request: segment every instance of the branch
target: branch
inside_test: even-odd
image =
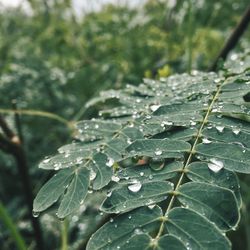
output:
[[[25,197],[28,208],[29,214],[30,219],[32,224],[37,247],[36,249],[40,250],[44,250],[43,243],[42,234],[39,223],[38,219],[33,217],[32,213],[33,205],[33,196],[31,187],[31,183],[29,175],[27,159],[21,143],[18,136],[12,131],[2,116],[0,116],[0,126],[4,132],[5,136],[0,133],[0,149],[7,153],[12,155],[15,159],[17,165],[20,178],[21,179]]]
[[[250,21],[250,5],[243,15],[240,21],[236,27],[235,28],[231,35],[226,42],[224,46],[217,57],[214,62],[209,69],[209,71],[214,71],[217,69],[217,65],[220,59],[221,59],[225,60],[229,52],[234,48],[245,31]]]

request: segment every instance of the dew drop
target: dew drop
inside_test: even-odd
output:
[[[110,218],[109,222],[110,220],[110,223],[113,223],[114,219],[112,218]]]
[[[216,128],[219,132],[223,132],[224,128],[223,126],[216,126]]]
[[[128,186],[128,189],[132,192],[136,193],[136,192],[140,191],[140,190],[142,186],[143,185],[139,182]]]
[[[107,195],[105,196],[110,197],[112,195],[112,191],[107,192]]]
[[[133,217],[130,215],[129,214],[128,219],[131,219]]]
[[[113,176],[112,175],[111,180],[115,182],[119,182],[120,178],[117,176]]]
[[[113,166],[114,162],[115,161],[111,158],[110,157],[106,163],[106,166],[111,167]]]
[[[45,164],[50,162],[51,158],[49,158],[44,160],[43,159],[43,163],[45,163]]]
[[[136,234],[140,234],[143,233],[141,229],[137,228],[134,230],[135,235]]]
[[[158,149],[157,148],[155,152],[154,152],[156,156],[158,156],[162,155],[162,151]]]
[[[148,205],[149,210],[150,209],[152,209],[157,205],[153,204],[152,205]]]
[[[149,175],[149,179],[152,180],[153,178],[153,176],[151,175]]]
[[[213,141],[208,140],[210,139],[204,138],[203,137],[202,142],[205,144],[209,144]]]
[[[232,130],[235,135],[238,135],[240,133],[240,129],[236,128],[235,128]]]
[[[37,212],[33,211],[32,213],[33,217],[37,217],[36,218],[40,215],[40,212]]]
[[[157,110],[160,106],[161,105],[156,105],[154,104],[150,106],[151,111],[153,111],[153,112]]]
[[[140,172],[140,176],[144,176],[144,172]]]
[[[96,175],[96,171],[95,173],[91,168],[90,173],[90,180],[94,180],[95,179],[97,174]]]
[[[218,160],[214,158],[212,158],[211,160],[210,158],[210,163],[208,163],[208,168],[214,172],[216,173],[220,171],[224,166],[223,162]]]
[[[190,121],[190,125],[194,126],[195,124],[196,126],[196,122],[192,120]]]

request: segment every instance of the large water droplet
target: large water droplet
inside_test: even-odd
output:
[[[91,168],[90,173],[90,180],[94,180],[95,179],[97,174],[96,175],[96,171],[95,173]]]
[[[140,190],[142,186],[143,185],[139,182],[128,186],[128,189],[132,192],[136,192],[140,191]]]
[[[219,132],[223,132],[224,128],[224,126],[216,126],[216,128]]]
[[[213,141],[208,140],[210,139],[204,138],[203,137],[202,142],[205,144],[209,144]]]
[[[155,152],[154,152],[156,156],[158,156],[162,155],[162,150],[158,149],[157,148]]]
[[[34,217],[38,217],[40,214],[40,212],[38,212],[32,211],[33,218]]]
[[[160,106],[161,105],[156,105],[154,104],[150,106],[151,111],[153,111],[153,112],[157,110]]]
[[[111,167],[113,166],[114,162],[115,161],[111,158],[108,158],[108,161],[106,162],[106,166]]]
[[[165,160],[162,158],[151,158],[149,162],[149,164],[150,168],[157,171],[157,170],[161,170],[165,165]]]
[[[240,133],[240,129],[236,128],[235,128],[232,130],[235,135],[238,135]]]
[[[119,182],[120,178],[117,176],[113,176],[112,175],[111,180],[115,182]]]
[[[50,162],[51,158],[49,158],[44,160],[43,159],[43,163],[45,163],[45,164]]]
[[[220,171],[224,166],[224,163],[223,162],[218,160],[214,158],[211,158],[210,161],[210,163],[208,163],[208,168],[214,172],[216,173]]]

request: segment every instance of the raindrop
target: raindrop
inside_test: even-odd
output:
[[[148,205],[149,210],[150,209],[152,209],[157,205],[153,204],[152,205]]]
[[[114,219],[112,218],[110,218],[109,222],[110,220],[110,223],[113,223]]]
[[[99,127],[99,125],[97,123],[95,126],[95,129],[98,129]]]
[[[108,191],[107,193],[107,197],[110,197],[112,195],[112,191]]]
[[[192,120],[190,121],[190,125],[194,126],[195,124],[196,126],[196,122]]]
[[[216,173],[220,171],[224,166],[223,162],[218,160],[214,158],[212,158],[211,160],[210,158],[210,163],[208,163],[208,168],[214,172]]]
[[[40,214],[40,212],[37,212],[33,211],[32,213],[33,217],[38,217]]]
[[[51,158],[49,158],[44,160],[43,159],[43,163],[45,163],[45,164],[50,162]]]
[[[129,214],[128,219],[131,219],[133,217],[130,215]]]
[[[115,182],[119,182],[120,178],[117,176],[113,176],[112,175],[111,180]]]
[[[106,166],[111,167],[113,166],[114,162],[115,161],[111,158],[110,157],[106,163]]]
[[[149,179],[152,180],[153,178],[153,176],[151,175],[149,175]]]
[[[141,229],[137,228],[134,230],[135,235],[136,234],[140,234],[143,233]]]
[[[238,135],[240,133],[240,129],[236,128],[235,128],[232,130],[235,135]]]
[[[129,144],[133,143],[132,142],[132,141],[129,137],[127,140],[128,145]]]
[[[157,110],[160,106],[161,105],[156,105],[154,104],[150,106],[151,111],[153,111],[153,112]]]
[[[160,149],[156,149],[156,151],[154,152],[156,156],[158,156],[162,155],[162,151]]]
[[[140,190],[142,186],[143,185],[139,182],[128,186],[128,189],[132,192],[136,193],[136,192],[140,191]]]
[[[162,158],[151,158],[149,162],[149,164],[150,168],[157,171],[157,170],[161,170],[165,165],[165,160]]]
[[[216,128],[219,132],[223,132],[224,128],[224,126],[216,126]]]
[[[204,138],[203,137],[202,142],[205,144],[209,144],[213,141],[208,140],[210,139]]]
[[[144,172],[140,172],[140,176],[144,176]]]
[[[91,181],[95,179],[97,174],[96,175],[96,171],[95,173],[91,168],[90,173],[90,179]]]

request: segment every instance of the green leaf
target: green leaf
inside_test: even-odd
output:
[[[121,246],[123,250],[131,250],[146,249],[151,250],[149,249],[156,250],[185,250],[187,249],[183,243],[177,238],[171,235],[165,235],[156,240],[157,239],[153,239],[147,234],[142,233],[135,235],[128,240],[127,240],[125,245]]]
[[[177,158],[182,156],[184,152],[186,152],[190,150],[190,144],[186,142],[177,140],[173,140],[163,139],[164,140],[156,139],[146,139],[144,140],[137,140],[129,146],[128,146],[126,150],[132,155],[140,155],[152,157],[171,158]]]
[[[243,173],[250,173],[250,151],[240,145],[234,144],[228,144],[216,142],[211,142],[213,143],[205,144],[198,144],[196,148],[197,153],[209,160],[214,159],[217,161],[221,162],[221,166],[227,169]]]
[[[127,184],[131,183],[131,181],[136,180],[142,183],[142,184],[151,181],[159,181],[168,179],[172,178],[176,176],[177,172],[182,170],[183,163],[177,161],[176,162],[168,163],[163,162],[162,164],[163,164],[162,168],[158,171],[153,170],[149,165],[145,165],[141,166],[142,165],[133,166],[126,168],[123,169],[117,173],[117,175],[120,179],[119,183],[124,184],[128,183]]]
[[[142,232],[148,232],[152,230],[155,226],[159,225],[159,218],[163,215],[161,210],[157,205],[151,209],[147,207],[136,209],[128,213],[123,214],[118,216],[113,219],[113,218],[94,233],[90,239],[87,246],[86,250],[99,250],[104,249],[102,250],[111,249],[122,249],[122,245],[126,244],[126,241],[130,239],[134,235]]]
[[[211,221],[215,223],[221,230],[228,230],[236,227],[239,221],[239,212],[235,195],[231,190],[227,189],[211,184],[195,182],[191,182],[182,185],[178,190],[178,200],[185,206],[190,208],[206,217]]]
[[[217,128],[204,129],[202,135],[203,133],[203,136],[212,140],[221,141],[219,142],[234,143],[239,145],[243,145],[241,146],[244,147],[250,148],[250,133],[248,133],[244,131],[242,131],[240,127],[236,128],[224,128],[222,132],[219,132]]]
[[[90,141],[100,139],[107,137],[110,137],[121,129],[121,125],[117,123],[101,120],[84,120],[86,121],[81,121],[77,123],[77,127],[80,135],[76,136],[83,141]]]
[[[33,206],[33,210],[35,213],[40,212],[46,209],[56,202],[61,195],[63,194],[68,184],[69,184],[73,177],[73,171],[69,169],[64,169],[66,170],[61,170],[57,173],[41,188],[36,197],[34,200]]]
[[[204,182],[211,183],[209,184],[220,186],[229,189],[233,191],[237,199],[239,209],[241,206],[241,198],[239,184],[236,174],[234,172],[224,169],[219,170],[221,171],[215,172],[214,172],[208,168],[208,164],[204,162],[193,162],[186,169],[188,178],[195,182]]]
[[[60,219],[65,217],[71,213],[76,209],[80,207],[80,206],[83,202],[86,196],[88,191],[89,181],[89,170],[85,168],[79,168],[74,171],[74,175],[73,179],[70,184],[65,195],[64,195],[58,210],[57,215]]]
[[[108,158],[105,154],[99,153],[98,153],[94,155],[92,160],[90,164],[89,164],[92,168],[96,175],[96,176],[93,182],[93,189],[97,190],[100,189],[105,186],[110,182],[113,173],[112,166],[113,165],[108,165]]]
[[[228,250],[232,248],[229,241],[215,225],[210,222],[205,218],[194,211],[184,208],[174,208],[168,213],[168,218],[166,223],[166,227],[169,233],[177,237],[185,244],[186,248],[196,250],[204,249],[209,250]]]
[[[101,210],[108,213],[118,213],[126,211],[142,206],[147,205],[151,205],[157,202],[159,202],[167,198],[169,192],[173,190],[173,184],[169,182],[163,181],[150,182],[146,183],[141,183],[136,180],[127,185],[122,185],[116,189],[114,189],[109,197],[107,197],[102,205]]]

